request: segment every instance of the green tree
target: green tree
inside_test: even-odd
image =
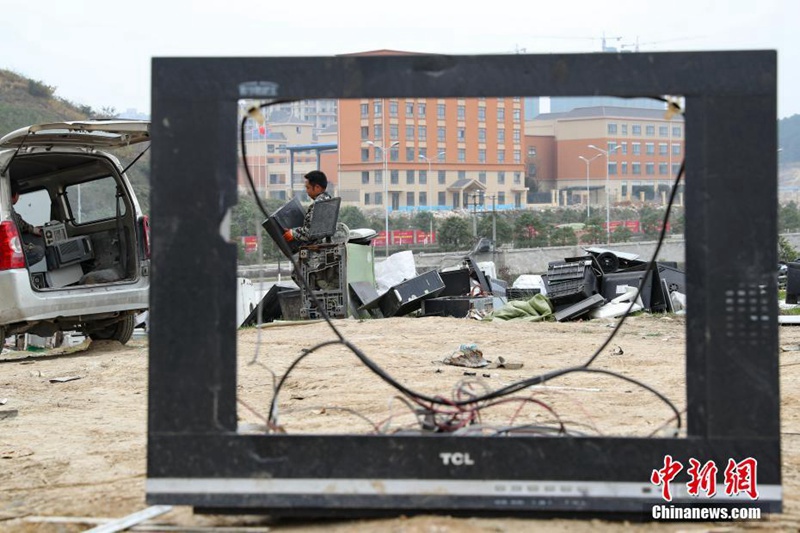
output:
[[[497,240],[496,245],[513,242],[514,230],[507,218],[500,213],[493,214],[489,212],[481,217],[478,224],[478,236],[491,239],[493,231],[493,216],[496,217],[496,232]]]
[[[792,262],[799,257],[797,250],[793,248],[786,238],[783,236],[778,236],[779,257],[779,261],[788,262]]]
[[[585,226],[585,232],[581,238],[581,243],[592,244],[597,244],[605,242],[607,236],[605,231],[600,224],[595,223]]]
[[[612,242],[629,242],[631,239],[633,234],[631,230],[626,225],[621,225],[616,228],[612,233]]]
[[[800,230],[800,211],[797,204],[793,201],[792,201],[779,207],[779,232],[794,232]]]
[[[640,211],[639,216],[640,228],[646,239],[657,239],[659,235],[663,219],[659,211],[649,206],[644,206]]]
[[[531,212],[523,212],[514,220],[513,233],[514,243],[515,247],[524,247],[535,246],[540,240],[544,226],[542,220],[538,218]]]
[[[473,239],[470,225],[465,218],[458,216],[449,216],[438,225],[437,233],[437,237],[440,247],[443,251],[468,250],[472,245]]]
[[[339,216],[339,221],[345,224],[348,228],[352,229],[365,228],[369,227],[369,221],[362,211],[356,206],[345,206],[340,209]]]
[[[553,228],[549,236],[551,245],[556,246],[564,246],[575,245],[579,242],[573,229],[567,226]]]
[[[412,217],[411,224],[411,228],[425,231],[429,231],[432,225],[435,226],[433,213],[429,211],[419,211]]]

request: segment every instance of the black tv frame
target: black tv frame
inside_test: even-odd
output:
[[[777,162],[776,53],[772,51],[453,56],[427,55],[253,58],[154,58],[152,64],[152,264],[147,481],[148,503],[186,505],[208,511],[264,512],[279,515],[362,515],[441,512],[450,514],[639,513],[664,502],[649,477],[668,454],[688,467],[688,459],[714,460],[722,472],[728,458],[758,460],[759,500],[715,498],[712,505],[755,505],[770,513],[781,511],[777,294]],[[238,435],[236,401],[235,246],[220,237],[220,222],[237,200],[237,99],[423,98],[606,95],[629,97],[683,94],[686,105],[686,283],[689,310],[686,335],[687,437],[679,438],[452,437],[447,435],[391,436],[339,435]],[[710,503],[684,494],[685,469],[673,483],[674,503]]]

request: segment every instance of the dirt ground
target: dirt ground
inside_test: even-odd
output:
[[[84,343],[67,351],[5,353],[0,360],[0,531],[82,531],[110,518],[117,518],[144,509],[148,347],[146,338],[135,338],[124,347],[114,342]],[[601,320],[562,323],[480,322],[474,320],[428,317],[335,321],[343,334],[401,383],[421,393],[445,396],[496,388],[545,371],[584,363],[612,330],[613,321]],[[368,531],[415,532],[578,531],[600,530],[725,531],[746,528],[792,531],[800,530],[800,326],[785,326],[780,329],[784,513],[748,523],[630,523],[584,519],[457,518],[431,515],[372,520],[272,522],[263,517],[194,515],[188,507],[178,507],[148,523],[155,530],[170,525],[188,529],[204,526],[262,528],[274,531]],[[279,396],[279,424],[289,433],[311,432],[326,433],[392,431],[415,427],[416,419],[389,387],[342,346],[325,348],[306,357],[291,374]],[[513,402],[481,410],[480,427],[488,431],[516,422],[554,428],[558,420],[573,433],[613,435],[664,435],[674,427],[673,412],[649,392],[615,378],[593,374],[572,374],[517,395],[537,402]],[[684,371],[685,320],[680,316],[643,315],[629,318],[617,336],[593,364],[642,381],[662,392],[681,410],[685,408]],[[263,424],[272,396],[272,372],[280,376],[310,341],[335,338],[326,323],[278,323],[239,331],[239,414],[242,429],[257,431]],[[440,363],[464,344],[475,343],[487,360],[522,364],[522,368],[465,368]],[[79,378],[58,383],[53,378]]]

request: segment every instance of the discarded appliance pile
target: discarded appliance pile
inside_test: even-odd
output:
[[[648,262],[639,260],[637,255],[596,248],[586,248],[588,255],[549,263],[547,274],[542,276],[541,293],[547,296],[555,310],[554,316],[558,322],[582,318],[602,318],[615,317],[642,310],[650,312],[681,312],[685,307],[685,274],[672,262],[657,262],[651,272],[647,273]],[[641,291],[636,299],[636,294],[641,285]]]

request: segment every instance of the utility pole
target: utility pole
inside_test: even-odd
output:
[[[496,203],[495,198],[497,198],[493,195],[491,196],[492,202],[492,251],[494,255],[497,246],[496,241],[497,243],[496,230]]]

